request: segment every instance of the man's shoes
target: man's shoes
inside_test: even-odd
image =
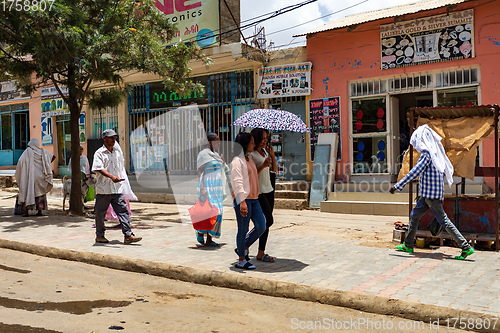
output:
[[[395,249],[399,251],[410,253],[413,253],[415,249],[406,247],[405,243],[403,241],[403,244],[401,245],[396,246]]]
[[[109,243],[109,239],[108,241],[104,236],[97,236],[95,240],[96,243]]]
[[[141,241],[142,239],[142,237],[137,237],[134,235],[130,235],[132,236],[125,237],[124,240],[124,244],[129,244]]]
[[[459,256],[455,256],[455,259],[460,260],[464,260],[469,256],[475,253],[474,249],[472,247],[467,250],[462,250]]]

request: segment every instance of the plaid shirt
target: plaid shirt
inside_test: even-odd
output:
[[[421,197],[432,199],[438,199],[442,201],[444,198],[444,174],[436,169],[432,163],[430,155],[428,151],[424,150],[421,155],[416,165],[396,184],[393,186],[400,192],[407,184],[420,176],[419,185],[419,193]]]

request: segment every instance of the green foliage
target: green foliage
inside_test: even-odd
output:
[[[174,35],[174,28],[163,13],[156,9],[152,0],[55,0],[51,7],[44,10],[8,10],[0,12],[0,79],[15,79],[19,87],[27,92],[31,92],[44,85],[55,85],[57,89],[62,86],[67,87],[69,92],[68,96],[63,96],[70,109],[72,134],[71,141],[74,147],[79,146],[78,120],[85,101],[89,100],[90,107],[99,109],[117,105],[126,92],[123,81],[123,76],[139,72],[158,75],[163,78],[167,88],[182,94],[193,89],[201,90],[189,79],[191,70],[188,64],[190,60],[196,59],[208,64],[209,60],[201,52],[199,48],[182,44],[170,45],[166,47]],[[79,151],[75,149],[71,152],[72,158],[73,185],[75,188],[70,195],[70,210],[77,214],[83,214],[79,173]],[[90,86],[96,82],[101,86],[114,87],[91,93]]]
[[[69,87],[71,96],[76,98],[80,106],[89,93],[91,82],[104,82],[119,86],[123,84],[123,75],[131,71],[156,74],[164,78],[168,88],[180,92],[196,88],[189,78],[190,70],[188,63],[190,59],[197,59],[208,63],[200,49],[182,44],[165,47],[174,34],[173,26],[167,20],[165,15],[156,9],[153,0],[135,1],[113,0],[56,0],[50,10],[4,11],[0,17],[0,73],[6,72],[18,79],[23,89],[29,92],[44,84],[53,82],[57,85]],[[36,74],[36,81],[29,80],[32,74]]]

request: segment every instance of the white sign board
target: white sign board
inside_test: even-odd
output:
[[[312,63],[307,62],[261,68],[260,67],[258,76],[259,84],[257,99],[263,99],[279,97],[299,96],[310,95],[311,93],[311,73]]]

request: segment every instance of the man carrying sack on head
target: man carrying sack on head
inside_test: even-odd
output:
[[[95,188],[96,192],[95,214],[96,234],[96,243],[108,243],[109,241],[104,237],[105,231],[104,219],[109,205],[111,204],[119,220],[124,236],[124,243],[127,244],[140,241],[142,237],[136,237],[132,232],[130,226],[130,218],[123,192],[125,190],[122,182],[126,179],[120,176],[125,161],[120,149],[115,148],[115,144],[117,135],[113,129],[107,129],[103,133],[104,146],[100,148],[95,152],[93,162],[92,169],[97,175]]]
[[[462,249],[461,253],[454,258],[458,260],[463,260],[474,253],[474,250],[450,220],[443,209],[442,202],[444,198],[444,173],[450,188],[453,182],[453,175],[454,169],[450,161],[446,155],[443,147],[441,143],[442,138],[427,125],[422,125],[415,130],[410,139],[410,143],[421,155],[416,165],[396,184],[390,189],[390,193],[394,194],[395,190],[401,191],[405,185],[419,177],[419,193],[420,197],[415,207],[410,214],[410,218],[408,232],[402,245],[396,246],[396,250],[413,253],[414,242],[420,219],[430,208],[438,221]]]

